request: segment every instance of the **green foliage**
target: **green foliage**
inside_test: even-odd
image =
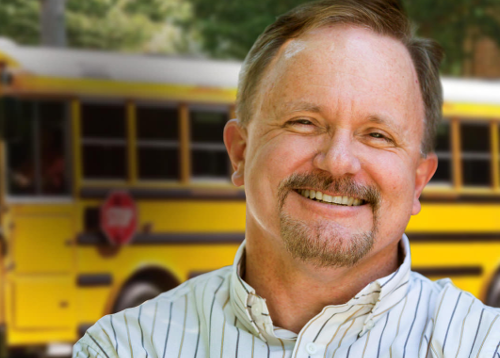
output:
[[[29,45],[39,43],[39,2],[31,0],[0,0],[0,36],[8,37],[15,40],[16,42]]]
[[[307,0],[98,0],[66,0],[66,22],[68,43],[70,47],[153,53],[197,53],[202,51],[213,57],[243,59],[259,34],[281,14]],[[400,0],[417,27],[417,35],[436,39],[444,48],[446,55],[442,69],[444,74],[461,75],[466,61],[472,57],[471,49],[475,41],[482,36],[487,36],[500,44],[500,0]],[[0,0],[0,36],[6,36],[21,44],[37,44],[40,38],[39,19],[39,0]]]
[[[441,71],[446,74],[462,75],[464,61],[472,55],[466,47],[466,41],[473,41],[483,35],[488,36],[500,43],[500,0],[400,0],[418,29],[417,35],[435,39],[444,47],[446,55]],[[211,56],[243,59],[258,35],[279,15],[305,1],[301,0],[278,0],[274,1],[260,0],[232,0],[228,1],[198,0],[191,0],[194,7],[196,22],[192,24],[203,34],[203,47]]]
[[[193,35],[182,31],[177,23],[188,19],[191,15],[190,5],[185,1],[177,0],[67,0],[66,21],[69,47],[77,47],[136,52],[173,53],[186,51]]]
[[[243,59],[257,38],[267,26],[274,22],[276,17],[298,5],[308,1],[300,0],[276,0],[272,1],[264,0],[228,0],[224,1],[202,0],[191,0],[195,13],[195,21],[192,25],[203,35],[203,47],[212,57]]]
[[[186,21],[192,17],[191,4],[186,0],[66,0],[65,20],[66,24],[67,42],[69,47],[122,51],[162,53],[194,52],[197,50],[196,43],[200,41],[195,32],[183,30],[178,23]],[[8,37],[20,44],[37,44],[40,40],[40,32],[39,19],[40,3],[36,0],[0,0],[0,36]]]
[[[409,16],[417,25],[417,35],[424,37],[433,38],[443,46],[446,55],[442,68],[442,73],[453,75],[462,75],[464,62],[472,57],[471,46],[467,46],[468,42],[473,43],[482,36],[488,36],[500,45],[500,2],[496,0],[442,0],[438,1],[432,0],[402,0],[403,4]]]

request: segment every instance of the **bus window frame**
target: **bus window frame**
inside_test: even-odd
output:
[[[480,190],[482,189],[492,191],[494,190],[493,172],[492,174],[493,166],[492,162],[493,162],[491,134],[491,129],[492,129],[490,124],[491,120],[485,119],[480,120],[476,120],[472,118],[457,118],[459,128],[458,139],[460,151],[460,188],[462,191],[473,190]],[[490,136],[490,143],[488,152],[481,153],[475,152],[468,152],[464,153],[462,149],[461,133],[463,124],[477,125],[484,126],[490,133],[487,134]],[[464,183],[464,168],[463,161],[465,160],[475,160],[488,161],[490,169],[490,181],[489,185],[468,185]]]
[[[450,146],[449,151],[436,151],[434,152],[438,158],[438,167],[440,159],[445,159],[449,160],[450,164],[450,181],[431,181],[427,184],[426,188],[435,189],[444,189],[448,190],[453,188],[453,158],[452,143],[451,122],[451,118],[445,117],[447,118],[443,118],[441,123],[447,123],[449,128],[449,132],[448,133],[450,142]]]
[[[496,118],[480,118],[468,116],[453,116],[446,119],[449,123],[450,127],[451,157],[452,183],[448,184],[443,182],[430,182],[424,190],[424,194],[428,195],[439,194],[451,195],[464,194],[485,195],[500,194],[500,119]],[[491,175],[491,185],[485,186],[463,185],[462,159],[463,160],[461,145],[461,139],[462,123],[472,123],[470,124],[484,123],[485,126],[489,126],[490,138],[490,147],[489,156]]]
[[[498,191],[500,188],[500,165],[499,161],[500,159],[500,155],[499,151],[500,149],[499,142],[499,132],[498,134],[499,129],[498,120],[489,120],[490,130],[490,137],[491,165],[491,173],[492,177],[491,178],[493,190]]]
[[[133,102],[131,100],[130,104],[134,113],[130,115],[130,120],[129,135],[132,131],[133,134],[130,139],[130,151],[134,152],[129,155],[131,162],[134,158],[134,165],[135,169],[131,176],[131,180],[132,184],[142,184],[147,186],[152,185],[173,185],[182,183],[183,166],[181,149],[182,147],[181,128],[183,119],[181,114],[183,103],[151,101],[141,100]],[[156,140],[140,139],[138,135],[138,122],[140,119],[137,114],[139,107],[155,108],[162,109],[175,109],[177,112],[178,127],[177,140],[166,140],[162,139]],[[173,179],[141,179],[139,171],[140,165],[139,152],[140,148],[176,148],[179,152],[179,175],[177,180]]]
[[[211,104],[190,103],[188,107],[189,117],[188,119],[190,127],[192,118],[191,113],[195,111],[201,111],[219,113],[224,113],[227,117],[227,121],[231,120],[234,114],[234,108],[232,105],[218,104]],[[195,183],[220,184],[231,184],[231,166],[228,162],[228,173],[226,177],[197,177],[192,175],[192,161],[191,159],[190,168],[190,182]],[[194,149],[200,150],[214,148],[219,152],[226,152],[226,148],[224,142],[219,144],[213,143],[193,143],[191,139],[191,135],[189,135],[189,148],[191,157]]]
[[[67,192],[57,195],[49,195],[42,193],[41,186],[41,165],[39,155],[37,155],[40,139],[37,134],[40,128],[39,108],[35,105],[35,124],[32,135],[36,141],[33,147],[35,170],[35,194],[17,195],[11,194],[8,178],[9,165],[8,156],[8,142],[1,142],[3,149],[0,154],[2,157],[0,163],[4,169],[2,177],[3,184],[2,188],[4,200],[6,204],[25,203],[44,204],[53,203],[57,204],[73,202],[73,193],[74,188],[73,173],[73,160],[71,144],[72,140],[71,134],[72,128],[71,99],[67,97],[49,96],[14,96],[18,99],[23,101],[44,102],[61,102],[64,106],[63,133],[64,131],[63,145],[64,169],[67,188]]]
[[[190,113],[195,110],[224,113],[229,120],[235,118],[235,105],[231,103],[214,103],[182,102],[133,99],[90,97],[86,96],[75,98],[70,102],[72,115],[71,119],[72,127],[73,159],[75,164],[73,172],[74,184],[74,196],[78,197],[83,188],[112,187],[120,188],[137,187],[167,188],[186,187],[202,188],[207,186],[226,187],[232,187],[230,176],[232,172],[232,168],[228,160],[228,173],[227,177],[214,178],[192,177],[192,161],[191,120]],[[122,179],[112,178],[85,178],[83,172],[83,147],[85,142],[90,143],[89,139],[84,139],[81,129],[82,123],[82,106],[85,104],[119,105],[125,108],[126,131],[125,140],[119,139],[113,144],[122,145],[125,141],[126,156],[129,164],[126,178]],[[140,179],[138,171],[138,151],[140,140],[137,135],[137,110],[140,106],[178,109],[178,132],[179,164],[180,175],[179,180],[163,179],[154,180],[148,179]],[[227,151],[223,142],[217,145],[220,151]],[[168,146],[176,145],[172,142]],[[208,143],[201,143],[202,147]]]
[[[78,152],[78,158],[74,158],[78,161],[79,169],[77,175],[79,177],[78,182],[78,188],[85,186],[100,186],[102,185],[123,187],[130,183],[130,168],[127,170],[123,179],[115,178],[86,178],[84,174],[84,167],[83,163],[84,153],[84,140],[82,128],[82,124],[84,120],[82,114],[82,108],[84,104],[99,105],[116,105],[123,106],[125,113],[124,119],[126,132],[123,140],[117,140],[125,142],[125,153],[127,162],[130,159],[129,156],[128,114],[127,105],[129,101],[122,98],[107,98],[85,96],[77,98],[77,109],[73,110],[79,113],[72,113],[76,117],[73,124],[77,126],[73,140],[75,143],[74,150]],[[110,145],[114,140],[116,139],[110,139]],[[115,142],[111,145],[117,145],[118,142]],[[102,143],[107,141],[105,138]],[[79,149],[75,147],[79,145]]]

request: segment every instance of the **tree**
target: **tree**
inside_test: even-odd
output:
[[[201,0],[191,0],[195,14],[192,25],[203,37],[203,49],[213,57],[243,59],[257,38],[267,26],[274,22],[277,16],[298,5],[305,2],[304,0],[277,0],[273,1],[263,0],[231,0],[223,1]]]
[[[26,44],[37,44],[39,41],[39,5],[37,1],[27,0],[1,0],[0,5],[0,36],[8,37],[19,43]]]
[[[137,52],[173,53],[198,51],[199,39],[194,31],[186,31],[180,26],[180,22],[185,22],[192,17],[191,4],[185,0],[66,0],[65,17],[68,47]],[[39,20],[40,2],[35,0],[0,0],[0,36],[8,37],[20,44],[31,45],[40,43],[40,29]]]
[[[500,43],[500,0],[400,0],[410,18],[416,24],[418,36],[436,39],[444,48],[446,55],[442,68],[442,73],[450,75],[464,75],[465,64],[472,58],[474,49],[473,42],[483,36],[489,37]],[[203,36],[203,49],[213,57],[243,59],[255,40],[265,27],[273,22],[277,16],[306,1],[302,0],[278,0],[274,1],[260,0],[231,0],[227,1],[199,0],[191,0],[193,4],[195,15],[193,24]]]
[[[186,21],[191,17],[191,7],[187,1],[180,0],[68,0],[66,8],[66,17],[68,36],[68,43],[70,47],[90,48],[136,52],[170,53],[189,52],[193,42],[196,42],[196,35],[190,31],[184,31],[178,23]]]
[[[109,0],[66,0],[66,19],[68,47],[88,48],[134,52],[163,53],[205,53],[212,57],[223,58],[243,59],[260,33],[280,15],[290,9],[306,1],[302,0]],[[441,72],[448,75],[459,75],[470,74],[468,69],[474,56],[475,42],[485,36],[500,44],[500,0],[400,0],[412,20],[417,25],[417,35],[436,39],[444,48],[446,55]],[[0,36],[6,36],[21,44],[37,44],[39,40],[39,2],[35,0],[0,0]]]
[[[435,39],[443,46],[446,55],[442,67],[442,73],[452,75],[460,75],[469,74],[466,64],[474,58],[474,43],[482,37],[487,37],[495,40],[500,46],[500,2],[496,0],[442,0],[438,1],[432,0],[402,0],[403,4],[411,18],[417,26],[417,34],[421,36]]]

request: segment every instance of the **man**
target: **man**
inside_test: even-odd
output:
[[[138,307],[103,318],[76,344],[74,356],[130,357],[500,357],[500,312],[484,305],[470,294],[459,290],[448,279],[434,283],[411,271],[409,244],[404,232],[410,217],[420,211],[419,195],[436,170],[437,160],[432,144],[437,123],[441,116],[442,97],[438,74],[441,52],[434,42],[412,38],[406,19],[395,2],[387,0],[328,0],[304,5],[279,18],[256,42],[245,61],[239,83],[238,118],[226,124],[224,138],[234,170],[233,184],[245,187],[247,198],[246,240],[239,249],[234,265],[196,278]]]

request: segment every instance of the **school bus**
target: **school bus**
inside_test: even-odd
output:
[[[245,193],[230,183],[231,168],[222,140],[224,123],[233,116],[240,63],[176,57],[166,57],[19,46],[6,39],[0,40],[0,325],[7,349],[21,346],[68,347],[80,337],[86,329],[103,315],[136,305],[196,275],[231,264],[237,247],[244,238]],[[438,131],[438,171],[422,195],[422,212],[410,220],[407,231],[412,247],[413,269],[433,279],[451,277],[457,286],[471,292],[490,305],[500,306],[500,182],[499,153],[500,83],[444,78],[443,83],[445,96],[444,119]],[[102,231],[102,206],[109,194],[126,191],[133,199],[137,210],[137,228],[131,242],[125,246],[111,243]]]

